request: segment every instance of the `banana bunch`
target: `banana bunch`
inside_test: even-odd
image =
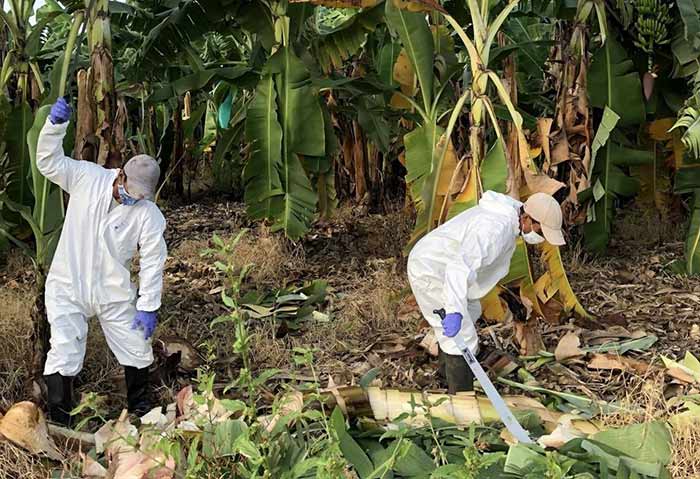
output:
[[[669,29],[672,19],[670,13],[671,5],[663,0],[635,0],[634,3],[636,14],[633,31],[634,33],[634,44],[645,52],[649,57],[649,68],[651,71],[653,64],[653,55],[657,46],[668,44],[670,42]]]

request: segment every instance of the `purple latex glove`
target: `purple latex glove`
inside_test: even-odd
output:
[[[144,338],[149,339],[153,334],[155,330],[157,323],[157,312],[152,312],[138,311],[137,311],[131,326],[131,329],[142,329],[144,332]]]
[[[460,330],[463,317],[461,313],[456,312],[447,314],[442,320],[442,324],[443,330],[444,335],[448,337],[453,337],[457,335]]]
[[[64,123],[69,120],[72,113],[72,109],[63,97],[59,97],[57,101],[52,105],[49,116],[50,121],[54,124],[59,124]]]

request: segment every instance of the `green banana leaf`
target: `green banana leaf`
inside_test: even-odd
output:
[[[11,109],[7,123],[5,138],[9,161],[7,172],[11,175],[6,191],[10,199],[21,205],[32,206],[32,194],[30,190],[30,175],[31,165],[29,151],[26,139],[33,120],[31,107],[25,102]]]
[[[691,275],[696,275],[700,273],[700,188],[693,193],[693,200],[688,233],[685,245],[686,269],[687,273]]]
[[[497,139],[493,146],[489,150],[481,165],[480,172],[483,191],[495,191],[501,193],[505,193],[507,189],[507,178],[508,174],[505,154],[502,141]],[[461,213],[474,206],[478,203],[478,198],[475,196],[466,201],[462,202],[455,202],[451,207],[448,214],[448,219],[453,217]]]
[[[245,131],[247,141],[252,145],[250,158],[244,169],[244,176],[245,188],[244,199],[247,205],[248,215],[255,219],[273,218],[281,214],[283,189],[280,173],[282,166],[282,129],[277,117],[277,94],[272,76],[267,74],[260,81],[256,89],[254,98],[248,108]]]
[[[681,19],[683,23],[683,38],[695,44],[695,40],[700,34],[700,16],[698,13],[698,5],[696,1],[692,0],[676,0]]]
[[[204,88],[215,80],[226,80],[230,81],[235,80],[243,81],[245,76],[252,72],[248,66],[233,66],[235,67],[216,68],[201,70],[173,81],[165,86],[154,91],[148,99],[148,103],[159,103],[174,97],[185,94],[185,92],[199,90]]]
[[[369,33],[373,32],[382,22],[384,17],[384,7],[381,3],[373,7],[365,9],[353,15],[333,29],[323,29],[320,34],[313,39],[311,48],[318,63],[324,72],[329,72],[336,68],[341,68],[346,60],[357,53],[365,44]]]
[[[418,80],[426,113],[431,107],[433,95],[433,59],[434,51],[433,36],[428,25],[425,14],[420,12],[411,12],[397,8],[392,1],[387,1],[385,13],[387,24],[398,34],[410,60]]]
[[[383,115],[385,110],[383,104],[371,96],[365,96],[360,99],[356,106],[358,117],[358,121],[363,131],[377,148],[385,154],[389,152],[391,141],[391,126]]]
[[[505,193],[507,189],[507,179],[508,175],[506,155],[503,146],[503,142],[497,139],[493,146],[488,152],[482,163],[480,168],[482,181],[483,191],[494,191],[500,193]]]
[[[379,79],[385,84],[393,88],[398,87],[398,83],[394,78],[393,71],[394,65],[401,51],[401,44],[394,42],[390,42],[382,46],[376,60],[376,68]]]
[[[300,159],[300,155],[320,157],[325,156],[325,128],[323,114],[317,93],[310,84],[310,74],[302,62],[289,47],[282,47],[268,60],[268,69],[273,74],[278,95],[278,111],[282,133],[282,166],[280,172],[284,194],[281,214],[274,218],[273,231],[283,230],[288,237],[295,240],[301,237],[308,229],[315,214],[317,197]]]
[[[232,192],[238,183],[238,178],[240,175],[240,154],[238,146],[242,136],[243,125],[239,124],[234,127],[222,130],[219,140],[217,142],[212,162],[212,166],[215,186],[219,191]]]
[[[609,141],[607,145],[600,148],[593,171],[592,184],[593,204],[591,208],[592,214],[588,222],[584,226],[585,245],[590,250],[600,254],[604,252],[610,239],[611,229],[614,213],[614,203],[617,198],[635,196],[639,190],[640,184],[639,179],[628,176],[622,168],[631,166],[646,165],[653,163],[655,154],[651,151],[633,149],[621,145],[614,141]]]
[[[592,106],[603,109],[607,106],[620,115],[620,126],[640,124],[645,120],[645,109],[640,77],[631,59],[629,59],[626,52],[616,39],[609,37],[603,46],[594,53],[591,66],[588,75],[588,90]]]
[[[416,240],[429,231],[434,227],[433,220],[439,207],[436,193],[438,177],[441,171],[441,165],[437,164],[440,160],[440,152],[437,147],[437,143],[440,137],[444,132],[443,127],[430,123],[419,127],[404,136],[404,143],[406,151],[406,163],[407,171],[406,180],[410,188],[411,196],[416,206],[418,214],[413,236]]]
[[[695,159],[700,158],[700,109],[688,105],[682,112],[682,113],[670,131],[683,128],[684,130],[681,140],[688,151]]]
[[[45,123],[51,108],[47,105],[40,108],[36,112],[33,124],[26,137],[28,146],[31,164],[31,173],[33,189],[35,200],[33,209],[30,216],[26,207],[19,211],[26,220],[33,219],[30,223],[34,232],[36,244],[36,260],[40,268],[46,271],[51,262],[58,240],[65,215],[62,190],[43,176],[39,171],[36,164],[37,143],[39,134]]]

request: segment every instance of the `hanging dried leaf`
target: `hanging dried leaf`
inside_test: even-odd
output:
[[[539,138],[540,144],[545,156],[545,170],[547,170],[552,161],[550,150],[550,134],[553,122],[553,118],[539,118],[537,121],[537,127]]]
[[[543,174],[534,174],[528,169],[523,169],[523,173],[526,181],[527,190],[523,196],[524,197],[540,192],[553,195],[566,185],[563,183],[548,176]]]

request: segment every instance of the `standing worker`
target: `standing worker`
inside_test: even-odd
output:
[[[89,317],[97,316],[111,351],[125,370],[128,410],[141,415],[150,409],[148,370],[154,359],[150,339],[156,327],[158,310],[161,305],[162,279],[167,250],[163,235],[166,224],[164,217],[153,201],[160,172],[157,162],[147,154],[132,157],[121,170],[111,170],[87,161],[77,161],[64,155],[62,144],[72,110],[62,97],[53,106],[38,139],[36,162],[40,173],[71,195],[62,231],[47,279],[45,301],[51,336],[44,374],[48,392],[49,416],[53,421],[70,425],[70,411],[74,408],[73,381],[82,368],[85,354]],[[138,296],[130,280],[130,263],[139,248],[140,266]]]
[[[473,390],[473,374],[452,338],[459,334],[475,356],[478,349],[478,337],[474,323],[481,315],[480,299],[492,290],[508,273],[517,238],[521,235],[528,244],[537,244],[546,240],[553,245],[565,245],[561,230],[562,214],[560,206],[552,196],[542,193],[534,193],[524,204],[508,196],[488,190],[476,206],[462,213],[428,233],[414,247],[410,253],[407,266],[410,285],[423,315],[434,330],[440,347],[440,362],[444,365],[449,394]],[[444,309],[446,316],[441,320],[433,311]]]

